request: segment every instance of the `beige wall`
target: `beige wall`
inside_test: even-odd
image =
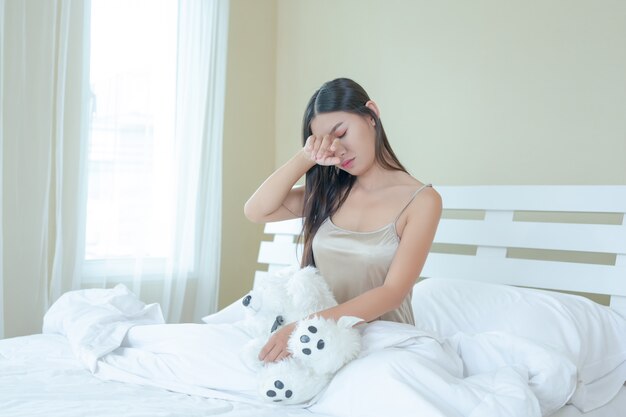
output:
[[[225,208],[221,303],[222,307],[249,287],[261,236],[259,228],[245,223],[240,206],[271,168],[285,162],[299,147],[302,112],[308,98],[322,82],[342,75],[360,82],[381,107],[382,119],[393,147],[404,164],[418,179],[436,184],[626,184],[626,13],[626,2],[602,0],[593,2],[576,0],[502,2],[498,1],[330,0],[293,0],[261,1],[232,0],[225,151]]]
[[[276,164],[281,163],[297,149],[303,108],[309,96],[323,81],[340,76],[350,77],[362,84],[380,105],[384,124],[393,146],[402,161],[419,180],[441,184],[626,184],[626,2],[601,0],[593,2],[578,0],[500,2],[496,1],[325,0],[305,1],[278,0],[276,127]]]
[[[243,215],[243,204],[274,167],[274,136],[276,23],[276,0],[231,0],[230,11],[223,155],[223,215],[221,275],[219,305],[223,307],[241,296],[251,288],[254,272],[258,267],[256,260],[260,241],[263,237],[262,226],[250,223]]]

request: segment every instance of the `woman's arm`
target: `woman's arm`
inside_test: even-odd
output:
[[[442,203],[440,195],[431,188],[425,190],[411,203],[407,209],[406,223],[403,229],[401,240],[383,285],[365,292],[358,296],[332,308],[318,312],[316,315],[337,320],[343,316],[356,316],[367,322],[371,321],[394,309],[398,308],[412,289],[423,267],[432,244],[442,211]],[[286,349],[288,339],[295,327],[295,322],[286,326],[272,335],[258,357],[267,362],[279,360],[289,355]]]
[[[247,201],[244,207],[244,213],[248,219],[256,223],[262,223],[290,219],[302,216],[304,197],[304,187],[293,186],[315,163],[308,158],[302,149],[286,163],[269,176]]]
[[[326,166],[338,164],[340,160],[335,154],[335,149],[331,150],[331,146],[340,147],[334,131],[322,137],[312,135],[308,138],[304,147],[286,163],[269,176],[244,205],[244,213],[249,220],[256,223],[262,223],[302,217],[304,205],[304,187],[294,185],[308,170],[317,164]]]

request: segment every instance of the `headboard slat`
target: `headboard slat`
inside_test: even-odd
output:
[[[619,225],[576,224],[534,222],[489,222],[477,220],[447,219],[443,218],[440,222],[434,242],[482,246],[526,248],[590,252],[613,253],[626,253],[626,227]]]
[[[612,265],[603,265],[507,258],[479,257],[463,255],[436,253],[430,253],[426,264],[421,274],[422,277],[464,279],[531,287],[592,293],[626,296],[626,266],[617,267]]]
[[[298,235],[301,231],[303,219],[299,218],[283,221],[266,223],[264,228],[264,232],[268,234],[279,234]]]
[[[263,241],[261,244],[258,258],[258,262],[268,264],[290,265],[298,263],[297,254],[301,253],[301,249],[296,249],[296,244],[287,242],[278,242],[274,241],[270,242]]]
[[[545,211],[579,212],[598,213],[626,213],[626,185],[610,185],[604,186],[596,185],[588,186],[570,185],[548,186],[505,186],[485,185],[483,186],[437,186],[437,191],[441,194],[445,209],[485,210]]]

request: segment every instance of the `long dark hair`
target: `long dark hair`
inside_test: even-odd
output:
[[[375,112],[365,105],[370,99],[364,88],[354,81],[346,78],[337,78],[323,84],[312,96],[307,105],[303,119],[303,146],[311,133],[311,122],[316,115],[329,112],[342,111],[373,118],[375,122],[376,135],[375,146],[375,160],[385,169],[407,171],[399,161],[390,146],[381,121]],[[304,220],[302,232],[304,246],[301,262],[302,267],[315,264],[312,248],[312,241],[322,223],[339,209],[346,199],[354,183],[356,178],[343,170],[339,170],[332,166],[323,166],[315,164],[306,174],[305,181],[304,210],[303,212]]]

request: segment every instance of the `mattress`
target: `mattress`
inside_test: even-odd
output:
[[[92,417],[152,417],[183,416],[188,417],[205,416],[242,417],[328,417],[322,414],[313,413],[305,409],[255,406],[247,404],[170,392],[160,388],[100,380],[87,371],[74,357],[67,341],[63,336],[45,334],[0,340],[0,417],[28,416],[65,417],[87,416]],[[626,387],[623,387],[618,395],[607,405],[588,413],[582,413],[572,406],[567,406],[555,413],[553,417],[626,417]]]

